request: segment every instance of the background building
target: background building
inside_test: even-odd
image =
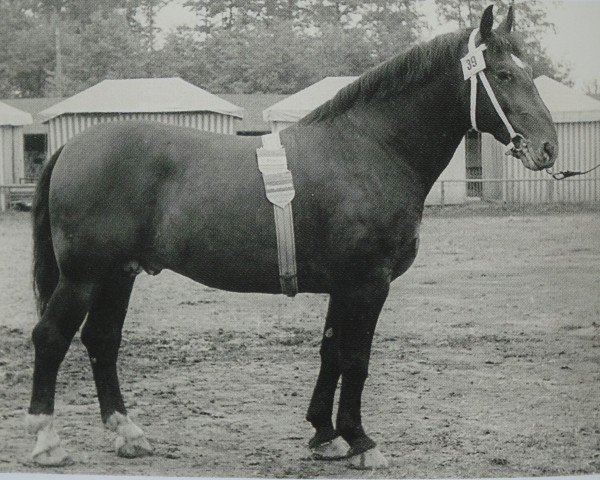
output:
[[[0,185],[19,183],[25,174],[24,169],[23,155],[24,151],[23,146],[23,127],[32,123],[32,118],[30,114],[13,107],[4,103],[0,102]]]
[[[506,182],[485,183],[480,193],[483,199],[511,202],[532,203],[553,201],[558,202],[583,202],[600,201],[600,168],[584,176],[574,177],[557,182],[543,172],[535,172],[525,169],[519,161],[504,155],[504,147],[490,135],[484,134],[480,140],[476,137],[467,143],[467,168],[479,169],[481,179],[506,179]],[[600,163],[600,101],[594,99],[545,76],[535,78],[535,83],[541,97],[549,109],[557,129],[559,144],[559,153],[554,170],[585,171]]]
[[[92,87],[81,92],[40,112],[40,116],[48,126],[48,153],[51,154],[73,136],[91,126],[100,123],[127,120],[147,120],[188,127],[224,134],[235,134],[235,122],[243,116],[243,109],[225,100],[179,78],[153,78],[146,79],[105,80]]]

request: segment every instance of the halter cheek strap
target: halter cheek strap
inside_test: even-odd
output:
[[[479,32],[478,27],[471,32],[469,39],[467,55],[462,59],[463,65],[463,69],[465,77],[470,79],[471,86],[470,101],[470,115],[472,128],[478,131],[476,118],[477,96],[477,79],[479,78],[491,102],[510,135],[511,141],[507,146],[511,151],[514,147],[513,140],[522,137],[514,129],[502,109],[484,71],[486,67],[483,52],[487,47],[484,43],[477,47],[475,44],[476,37]],[[464,66],[468,63],[468,67]]]

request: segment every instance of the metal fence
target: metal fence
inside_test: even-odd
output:
[[[477,192],[477,196],[483,200],[523,204],[558,203],[591,203],[600,202],[600,178],[593,177],[589,178],[584,177],[572,178],[558,181],[550,178],[526,179],[477,179],[455,180],[439,180],[441,195],[439,204],[443,206],[447,204],[446,193],[450,184],[465,184],[470,198],[475,196],[471,193]]]
[[[0,185],[0,212],[5,212],[8,208],[13,206],[18,202],[23,201],[29,204],[33,198],[35,188],[35,184],[8,184],[6,185]]]
[[[439,204],[443,206],[450,203],[447,198],[450,185],[465,184],[468,198],[478,197],[483,200],[522,204],[559,203],[591,203],[600,202],[600,178],[591,178],[581,177],[557,181],[551,178],[531,179],[481,179],[441,180],[435,183],[440,185],[440,199]],[[18,184],[0,185],[0,211],[4,211],[18,201],[30,201],[33,197],[35,184]]]

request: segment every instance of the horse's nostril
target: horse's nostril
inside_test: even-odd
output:
[[[544,151],[551,159],[555,157],[556,153],[556,146],[552,143],[548,142],[545,142],[543,146]]]

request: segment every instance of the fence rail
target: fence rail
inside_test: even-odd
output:
[[[0,185],[0,211],[4,212],[11,206],[20,201],[28,201],[32,200],[35,189],[35,184],[28,184],[21,183],[17,184],[10,184]]]
[[[472,193],[467,195],[472,199],[474,191],[482,200],[501,201],[508,203],[587,203],[600,202],[600,178],[571,178],[561,181],[557,181],[550,178],[540,179],[477,179],[443,180],[436,182],[440,187],[440,203],[441,207],[449,203],[446,195],[449,185],[465,184],[465,191]],[[26,183],[0,185],[0,211],[4,212],[18,201],[28,201],[32,199],[36,184]]]

